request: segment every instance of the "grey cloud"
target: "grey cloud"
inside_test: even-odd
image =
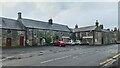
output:
[[[23,13],[23,17],[34,19],[45,21],[46,21],[50,18],[53,18],[54,20],[54,22],[61,23],[61,24],[65,24],[71,27],[74,27],[75,24],[79,24],[77,25],[81,26],[94,25],[94,23],[96,19],[100,20],[100,23],[104,24],[106,27],[107,28],[114,28],[112,27],[117,26],[117,20],[118,14],[117,10],[118,6],[116,2],[51,2],[53,3],[47,2],[23,2],[19,3],[7,3],[1,8],[3,8],[2,12],[3,10],[2,16],[6,17],[15,18],[16,20],[17,16],[17,12],[20,11]]]

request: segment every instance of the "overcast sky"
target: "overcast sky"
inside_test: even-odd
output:
[[[7,3],[2,3],[2,11],[1,13],[2,17],[12,18],[13,19],[17,19],[17,12],[22,12],[22,17],[25,18],[39,20],[44,21],[48,21],[49,18],[52,18],[55,23],[59,23],[62,24],[67,25],[71,28],[74,28],[75,24],[78,24],[80,28],[81,27],[87,26],[92,25],[96,24],[95,23],[95,20],[99,20],[100,24],[103,24],[105,28],[110,28],[110,29],[118,26],[118,3],[116,2],[5,2]],[[1,9],[1,5],[0,7]]]

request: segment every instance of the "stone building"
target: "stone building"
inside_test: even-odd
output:
[[[19,45],[24,46],[24,39],[25,35],[24,37],[25,33],[24,30],[25,32],[24,28],[21,23],[16,20],[6,18],[0,17],[1,22],[0,20],[0,22],[2,26],[0,27],[1,33],[0,37],[2,42],[2,46],[14,46]]]
[[[20,13],[19,11],[17,20],[10,19],[6,18],[1,18],[3,17],[0,18],[2,21],[0,22],[2,26],[1,27],[0,29],[2,30],[2,35],[1,35],[3,43],[2,41],[2,45],[5,46],[14,46],[19,45],[26,46],[41,45],[42,40],[45,39],[46,43],[46,45],[48,45],[54,41],[65,40],[64,37],[69,37],[71,35],[71,31],[67,25],[65,25],[54,23],[52,19],[49,19],[47,22],[36,20],[23,18],[22,15],[21,11]]]
[[[76,35],[76,40],[80,40],[82,44],[96,45],[105,44],[110,44],[115,43],[115,38],[116,36],[114,32],[109,30],[110,29],[104,29],[102,23],[100,26],[98,21],[97,19],[95,25],[91,26],[82,27],[78,28],[78,27],[76,24],[74,31],[75,37]]]
[[[92,45],[97,44],[101,44],[101,30],[100,32],[101,29],[97,20],[96,19],[96,24],[92,26],[80,27],[79,29],[78,26],[75,26],[74,33],[75,31],[76,36],[76,40],[80,40],[82,44],[88,44]]]

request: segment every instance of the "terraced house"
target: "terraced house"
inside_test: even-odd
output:
[[[2,27],[2,31],[3,39],[2,37],[3,42],[2,45],[7,46],[14,46],[18,45],[19,47],[19,45],[24,46],[29,46],[42,45],[42,40],[45,39],[46,41],[46,45],[48,45],[54,41],[59,40],[64,40],[65,42],[65,38],[63,38],[63,36],[65,37],[69,37],[71,35],[71,31],[67,25],[57,24],[58,23],[53,23],[53,20],[51,19],[48,20],[48,22],[41,21],[35,20],[30,19],[22,18],[22,13],[20,12],[19,11],[17,20],[9,19],[5,18],[1,18],[2,20],[2,25],[1,29]]]
[[[23,45],[25,44],[21,41],[24,41],[24,37],[23,39],[25,32],[25,30],[22,24],[16,20],[6,18],[0,17],[1,21],[0,20],[1,25],[2,25],[0,29],[1,29],[1,37],[0,35],[1,39],[2,43],[1,41],[3,47],[4,46],[12,46],[10,45],[14,46],[19,45]]]
[[[116,39],[116,37],[117,37],[115,32],[114,31],[110,31],[110,29],[104,29],[102,23],[100,26],[98,21],[97,19],[95,25],[91,26],[81,27],[79,29],[77,25],[76,25],[74,30],[73,31],[76,37],[75,41],[76,40],[80,40],[82,44],[96,45],[105,44],[110,44],[115,43]]]

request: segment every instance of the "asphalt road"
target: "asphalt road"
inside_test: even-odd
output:
[[[54,46],[48,47],[42,47],[41,50],[44,51],[48,51],[45,54],[41,55],[39,55],[39,49],[41,48],[38,48],[38,51],[37,48],[36,49],[37,51],[32,53],[36,54],[38,54],[31,57],[18,59],[13,60],[3,61],[2,64],[4,66],[99,66],[101,62],[102,62],[111,57],[117,54],[118,52],[118,45],[114,45],[98,46],[80,46],[76,45],[78,46],[74,46],[58,47],[52,47]],[[27,50],[28,49],[25,49],[29,52],[32,52],[31,50],[29,51],[29,49]],[[3,51],[5,52],[4,49]]]

